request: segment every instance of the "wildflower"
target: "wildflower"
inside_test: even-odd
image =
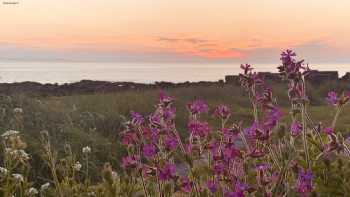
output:
[[[174,119],[175,119],[176,113],[176,108],[174,107],[171,107],[163,109],[163,117],[165,121],[170,121]]]
[[[227,197],[245,197],[244,193],[242,192],[226,192],[224,196]]]
[[[229,197],[245,197],[244,193],[245,191],[249,191],[251,189],[250,186],[245,183],[238,181],[237,180],[234,186],[235,191],[231,193],[230,193]]]
[[[117,180],[119,177],[118,173],[112,170],[111,174],[113,179],[113,180]]]
[[[174,99],[171,97],[167,95],[166,94],[164,91],[161,91],[159,97],[159,101],[160,103],[165,105],[166,106],[170,103],[172,103]]]
[[[176,137],[170,136],[166,136],[164,142],[166,149],[170,150],[174,150],[176,149],[178,145],[178,141]]]
[[[184,149],[185,147],[185,151],[187,154],[191,154],[193,150],[193,146],[192,143],[187,144],[183,145],[185,146]]]
[[[137,134],[133,132],[127,132],[123,134],[122,139],[122,144],[128,146],[128,145],[132,145],[136,144],[136,143],[138,140]]]
[[[250,64],[242,64],[241,63],[240,68],[244,70],[244,74],[246,74],[250,73],[253,69]]]
[[[269,107],[269,104],[273,103],[272,102],[272,89],[268,87],[265,87],[265,88],[262,95],[258,93],[257,93],[256,97],[257,97],[256,99],[257,103],[258,103],[265,107]]]
[[[143,146],[143,154],[146,158],[151,159],[157,154],[157,150],[155,146],[152,144],[147,144]]]
[[[260,164],[256,165],[256,168],[255,169],[259,171],[264,171],[270,168],[270,165],[265,163],[264,164]]]
[[[208,106],[205,101],[200,100],[197,100],[193,101],[194,102],[188,104],[187,107],[189,111],[192,115],[201,114],[199,113],[204,113],[208,112]]]
[[[207,122],[203,122],[196,120],[191,120],[188,124],[188,129],[190,133],[194,136],[204,137],[208,135],[210,130],[209,125]]]
[[[234,191],[227,191],[223,193],[225,193],[224,196],[227,197],[245,197],[244,191],[248,191],[249,187],[247,184],[237,181],[234,186]]]
[[[244,129],[243,131],[246,136],[251,139],[254,139],[255,137],[256,130],[259,129],[259,126],[257,122],[255,120],[250,127]]]
[[[19,134],[21,132],[13,130],[9,130],[7,131],[0,136],[6,139],[10,137],[11,136],[15,136]]]
[[[254,158],[256,158],[263,157],[266,153],[264,150],[256,148],[252,148],[254,149],[252,150],[251,151],[248,155]]]
[[[168,163],[164,165],[163,168],[159,168],[158,171],[158,178],[162,181],[167,181],[175,177],[176,173],[176,166],[174,164]]]
[[[303,126],[302,125],[302,124],[297,121],[293,121],[290,127],[290,131],[292,136],[295,137],[299,135],[302,131]]]
[[[23,162],[28,160],[30,159],[29,154],[27,154],[24,150],[20,149],[21,150],[15,150],[17,149],[14,150],[10,148],[6,148],[5,151],[8,155],[15,159],[19,160]]]
[[[325,127],[323,131],[328,135],[332,135],[334,132],[334,128],[332,127],[326,127],[326,129]]]
[[[73,169],[77,171],[80,171],[82,167],[82,166],[78,160],[73,166]]]
[[[232,145],[228,146],[223,149],[223,156],[225,161],[229,161],[235,159],[237,157],[241,157],[241,154],[239,150],[237,149]]]
[[[231,115],[231,113],[229,107],[228,107],[224,105],[220,105],[215,109],[214,114],[214,116],[220,118],[224,119],[228,119]]]
[[[17,182],[23,182],[24,180],[24,179],[23,175],[19,174],[12,174],[12,175]]]
[[[261,164],[256,165],[255,169],[257,170],[257,182],[260,186],[268,184],[271,180],[266,176],[266,172],[270,167],[270,165],[265,163]]]
[[[267,129],[271,129],[275,127],[283,115],[283,113],[278,108],[274,106],[274,107],[271,108],[267,114],[265,118],[264,125],[265,128]]]
[[[214,170],[214,174],[219,175],[224,174],[225,170],[225,166],[224,163],[220,162],[218,162],[214,164],[213,169]]]
[[[260,85],[264,82],[263,81],[258,75],[256,72],[252,72],[253,68],[249,67],[251,66],[247,64],[243,68],[245,70],[244,73],[239,75],[239,79],[241,86],[245,88],[248,91],[252,91],[251,87],[258,85]],[[242,68],[242,64],[241,67]]]
[[[152,141],[153,143],[157,143],[159,139],[160,135],[160,130],[156,128],[151,128],[150,130],[149,128],[150,134],[150,136],[148,140]]]
[[[217,181],[213,180],[209,180],[209,182],[208,180],[206,184],[207,186],[207,187],[211,193],[215,193],[216,192],[218,188],[218,184]]]
[[[313,178],[313,175],[311,170],[307,170],[301,169],[300,170],[298,174],[298,179],[296,184],[296,188],[297,192],[301,194],[302,196],[306,196],[313,190],[313,186],[312,182]]]
[[[155,126],[160,127],[162,124],[162,115],[159,113],[154,113],[150,115],[149,118],[150,123]]]
[[[82,151],[84,154],[88,154],[91,153],[91,148],[88,146],[84,147],[83,147]]]
[[[236,138],[240,131],[238,127],[235,124],[234,126],[229,128],[225,128],[221,129],[221,131],[223,135],[225,140],[229,142],[234,142]]]
[[[216,140],[212,140],[208,143],[207,147],[211,153],[211,154],[215,155],[216,153],[217,155],[219,151],[220,143]]]
[[[14,113],[19,114],[23,113],[23,109],[21,108],[14,108],[13,111]]]
[[[336,92],[335,91],[332,91],[328,92],[326,99],[327,101],[330,105],[335,105],[333,106],[337,105],[338,101],[339,100]]]
[[[186,193],[190,193],[192,191],[192,187],[193,183],[190,181],[188,177],[181,177],[180,180],[180,185],[181,191],[185,192]]]
[[[289,65],[295,62],[293,57],[297,56],[296,55],[296,53],[291,50],[287,49],[287,50],[282,52],[280,60],[281,60],[283,65]]]
[[[132,118],[131,122],[136,125],[140,125],[144,123],[144,118],[141,114],[137,112],[131,111],[130,113]]]
[[[244,132],[248,139],[253,140],[267,140],[269,138],[270,134],[270,130],[266,128],[264,128],[259,124],[255,121],[254,121],[252,125],[249,127],[244,129]]]
[[[122,158],[122,166],[124,169],[131,168],[135,168],[137,166],[139,158],[139,156],[133,155],[129,155],[127,156]]]
[[[6,176],[8,174],[8,170],[6,168],[0,167],[0,176]]]
[[[37,189],[33,187],[32,187],[28,189],[27,194],[27,195],[32,196],[37,195],[39,193]]]
[[[92,191],[93,192],[89,192],[88,191],[87,196],[91,197],[95,197],[96,195],[96,193]]]
[[[50,186],[50,183],[48,182],[46,183],[42,185],[41,184],[40,191],[42,192],[46,191]]]
[[[249,185],[248,185],[245,183],[238,181],[235,183],[235,190],[238,191],[245,191],[249,190]]]

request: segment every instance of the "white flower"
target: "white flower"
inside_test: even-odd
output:
[[[83,146],[82,152],[85,154],[91,153],[91,148],[88,146],[84,147]]]
[[[95,192],[90,192],[86,194],[90,197],[92,197],[96,196]]]
[[[14,108],[13,111],[15,113],[23,113],[23,109],[21,108]]]
[[[22,182],[24,181],[24,177],[20,174],[12,174],[12,176],[17,180],[15,181]]]
[[[118,178],[118,173],[114,171],[113,170],[111,174],[113,179],[113,180],[117,180]]]
[[[78,160],[73,166],[73,168],[77,171],[81,171],[79,170],[83,167],[82,166]]]
[[[14,150],[10,148],[6,148],[5,151],[8,154],[13,157],[17,159],[19,159],[23,161],[28,160],[30,159],[29,154],[28,154],[23,150],[22,149],[18,150]]]
[[[41,184],[40,190],[43,191],[47,190],[50,186],[50,183],[48,182],[46,183],[42,185]]]
[[[16,150],[16,155],[21,159],[25,160],[29,160],[29,154],[27,154],[24,150],[20,149],[21,150]]]
[[[11,136],[14,136],[19,134],[21,132],[13,130],[9,130],[5,132],[1,135],[1,136],[6,139]]]
[[[6,168],[0,167],[0,176],[6,176],[8,174],[8,170]]]
[[[31,196],[35,195],[39,193],[37,189],[33,187],[29,188],[29,190],[27,192],[27,194]]]

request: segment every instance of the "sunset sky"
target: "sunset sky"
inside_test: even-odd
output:
[[[98,61],[147,62],[277,62],[281,49],[292,48],[310,61],[322,63],[337,63],[350,62],[350,0],[295,0],[291,1],[273,0],[71,0],[67,1],[59,0],[18,0],[18,4],[5,4],[1,0],[0,9],[0,60],[37,60]]]

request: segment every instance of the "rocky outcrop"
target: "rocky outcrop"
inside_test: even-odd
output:
[[[259,72],[258,75],[265,80],[268,80],[276,82],[281,82],[282,80],[280,75],[279,74],[279,73],[262,72],[261,72]]]
[[[346,81],[350,82],[350,72],[347,72],[341,79],[342,81]]]
[[[338,81],[339,79],[339,75],[337,71],[320,71],[314,70],[310,72],[310,74],[305,78],[311,83],[316,84],[320,84],[320,85],[325,82],[332,81]]]
[[[340,79],[337,71],[320,71],[314,70],[310,72],[308,76],[306,76],[306,80],[314,84],[321,84],[324,82],[333,81],[346,80],[350,80],[350,73],[348,73]],[[258,75],[263,79],[275,82],[280,82],[282,81],[281,77],[278,73],[264,72],[259,72]],[[225,77],[225,79],[226,83],[233,84],[234,84],[238,83],[239,77],[236,75],[229,75]]]
[[[228,75],[226,76],[225,77],[225,83],[230,84],[239,84],[239,77],[236,75]]]

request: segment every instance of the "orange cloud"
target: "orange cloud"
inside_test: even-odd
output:
[[[232,50],[219,50],[209,49],[207,50],[201,50],[190,52],[190,55],[192,55],[206,58],[211,59],[224,59],[239,58],[243,58],[244,56],[244,54],[240,52]]]

